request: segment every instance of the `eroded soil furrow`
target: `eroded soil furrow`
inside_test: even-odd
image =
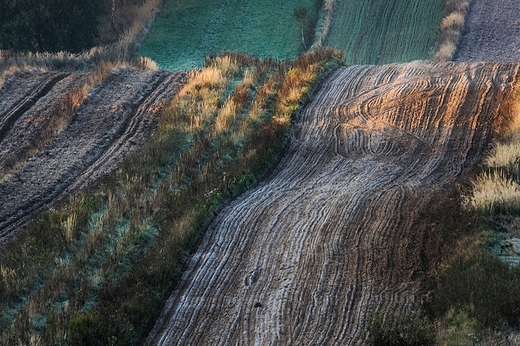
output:
[[[23,74],[19,77],[14,78],[2,88],[0,95],[0,124],[0,143],[4,138],[19,117],[32,107],[38,100],[49,92],[57,82],[66,77],[67,73],[43,73],[41,74]]]
[[[164,71],[143,71],[131,69],[112,71],[111,76],[93,91],[73,116],[67,127],[57,134],[55,138],[23,167],[0,183],[0,236],[4,237],[17,228],[27,215],[47,204],[54,204],[71,192],[75,192],[92,184],[100,177],[109,173],[122,160],[124,156],[142,144],[152,133],[154,119],[162,105],[179,90],[179,85],[184,82],[183,78]]]
[[[121,127],[116,140],[90,165],[69,185],[62,195],[66,195],[88,187],[91,184],[97,181],[111,172],[113,168],[120,164],[126,156],[141,147],[144,143],[152,134],[156,127],[158,118],[160,111],[165,104],[174,97],[174,96],[187,81],[187,75],[183,71],[175,74],[166,74],[159,79],[151,92],[139,106],[132,117],[128,118],[128,123],[123,127]]]
[[[325,82],[294,127],[293,136],[286,155],[269,178],[226,207],[211,224],[181,281],[168,300],[145,344],[183,345],[361,345],[368,320],[375,310],[391,307],[398,312],[416,312],[423,298],[423,285],[432,264],[423,258],[430,226],[420,216],[433,196],[451,185],[465,169],[479,160],[498,124],[498,106],[511,88],[519,69],[517,65],[451,63],[440,64],[414,62],[408,64],[380,66],[353,66],[340,69]]]
[[[25,165],[30,158],[37,155],[39,151],[61,131],[67,126],[71,119],[71,114],[68,114],[66,107],[70,107],[66,100],[69,94],[74,91],[78,92],[83,86],[88,75],[71,74],[57,82],[47,94],[36,100],[30,108],[18,117],[11,127],[0,144],[0,183],[19,170]]]

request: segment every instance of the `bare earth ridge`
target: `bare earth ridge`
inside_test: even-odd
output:
[[[472,0],[467,16],[463,35],[454,59],[456,61],[477,61],[500,62],[516,62],[520,61],[520,1],[514,0]]]
[[[84,189],[112,171],[127,154],[135,150],[152,134],[159,109],[178,92],[186,80],[186,74],[161,71],[144,71],[133,69],[114,70],[106,81],[94,89],[85,101],[62,128],[54,134],[49,143],[36,152],[33,143],[49,125],[61,95],[84,78],[81,74],[45,73],[34,72],[18,74],[9,79],[0,92],[0,244],[4,244],[11,233],[22,225],[30,213],[45,206],[52,206],[71,193]],[[28,160],[24,159],[28,150],[34,150]]]
[[[392,306],[399,312],[417,311],[424,293],[423,286],[429,264],[424,261],[424,249],[430,225],[420,218],[420,212],[437,192],[453,183],[464,171],[479,160],[496,126],[498,106],[515,80],[520,67],[515,64],[415,62],[382,66],[354,66],[342,68],[327,80],[296,122],[287,154],[267,180],[226,207],[210,226],[181,281],[168,300],[155,326],[145,343],[159,345],[355,345],[362,343],[368,319],[375,310]]]

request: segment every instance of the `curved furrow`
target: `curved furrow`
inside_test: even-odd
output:
[[[31,107],[18,115],[16,120],[5,135],[4,140],[0,142],[0,182],[4,181],[8,176],[14,174],[24,166],[30,158],[37,155],[41,148],[67,126],[70,119],[64,108],[65,99],[70,91],[79,91],[83,86],[86,81],[87,74],[72,74],[56,82],[46,95],[39,98],[35,96]],[[46,81],[46,85],[53,84]],[[51,80],[51,75],[46,78]]]
[[[97,181],[102,177],[108,175],[127,155],[143,145],[146,140],[151,135],[157,124],[159,112],[166,103],[174,97],[174,96],[187,81],[187,75],[183,72],[172,74],[166,74],[160,75],[152,84],[152,89],[147,97],[140,104],[132,116],[127,119],[127,124],[121,126],[117,134],[117,138],[109,147],[105,149],[101,155],[70,183],[65,191],[60,195],[67,195],[76,191],[87,188],[91,184]],[[55,200],[58,201],[60,198],[56,196]]]
[[[497,125],[498,105],[510,89],[519,70],[518,65],[476,64],[441,64],[415,62],[382,66],[353,66],[339,69],[327,80],[308,106],[303,110],[294,128],[293,136],[286,155],[268,179],[223,209],[210,226],[197,252],[190,261],[181,281],[168,300],[145,344],[214,345],[360,345],[369,319],[374,310],[392,307],[398,312],[416,312],[425,293],[422,289],[430,265],[422,255],[427,239],[428,225],[419,217],[434,194],[456,181],[465,168],[479,160]]]
[[[143,71],[132,69],[116,70],[99,86],[90,93],[87,99],[74,114],[70,122],[38,155],[34,157],[20,170],[0,183],[0,236],[4,237],[23,223],[27,215],[49,203],[55,203],[68,193],[85,187],[114,168],[131,149],[132,143],[139,144],[151,134],[151,127],[158,108],[178,90],[177,82],[182,82],[182,78],[170,78],[170,73],[163,71]],[[94,166],[95,173],[90,174],[89,166]]]
[[[33,106],[38,100],[49,92],[57,82],[69,75],[65,73],[37,73],[33,74],[23,73],[10,78],[0,91],[0,142],[2,142],[7,134],[18,118]]]

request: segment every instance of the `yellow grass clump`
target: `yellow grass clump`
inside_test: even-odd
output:
[[[441,28],[442,30],[452,28],[459,28],[463,26],[464,22],[464,14],[460,12],[453,12],[448,15],[448,16],[444,17],[441,23]]]
[[[516,136],[510,143],[496,143],[493,147],[491,151],[489,156],[485,159],[485,163],[488,167],[501,168],[507,168],[516,169],[515,174],[518,174],[518,164],[520,157],[520,137]]]
[[[214,68],[218,68],[225,76],[232,76],[238,73],[239,69],[239,68],[235,59],[228,55],[223,55],[225,56],[220,56],[215,58],[213,66]]]
[[[501,171],[491,171],[483,174],[477,177],[473,184],[473,190],[471,195],[467,196],[463,199],[465,206],[485,214],[491,214],[497,211],[506,211],[512,209],[517,209],[520,205],[520,186],[512,178],[506,177]]]
[[[237,107],[235,103],[231,97],[229,97],[224,105],[220,110],[217,116],[215,123],[215,129],[219,132],[225,131],[230,129],[235,120],[237,112]]]
[[[227,82],[227,78],[223,74],[222,70],[216,67],[210,67],[202,69],[198,72],[191,78],[189,83],[186,88],[181,91],[181,97],[183,92],[195,92],[205,88],[208,89],[217,86],[225,85]]]
[[[517,83],[511,97],[505,106],[510,116],[507,116],[506,137],[501,141],[495,142],[484,162],[488,170],[477,177],[473,184],[472,192],[464,198],[464,203],[466,207],[488,214],[520,210],[520,125],[520,84]]]

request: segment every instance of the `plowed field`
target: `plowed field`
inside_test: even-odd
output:
[[[498,124],[498,108],[518,74],[519,66],[511,64],[471,63],[436,64],[415,62],[382,66],[353,66],[340,69],[326,81],[295,124],[287,154],[267,180],[226,207],[210,226],[181,281],[168,300],[146,344],[177,345],[361,345],[368,319],[375,310],[392,307],[399,312],[417,311],[423,297],[426,275],[431,265],[425,253],[431,225],[419,215],[435,195],[456,181],[465,170],[479,161]]]
[[[515,0],[472,0],[466,20],[464,33],[455,56],[455,61],[479,61],[502,62],[516,62],[520,61],[520,2]]]
[[[22,224],[30,213],[43,207],[54,205],[70,193],[80,191],[95,183],[114,169],[128,153],[139,147],[152,133],[159,110],[179,89],[186,79],[185,73],[172,74],[164,71],[143,71],[132,69],[115,70],[101,85],[93,90],[79,108],[69,119],[56,120],[56,115],[60,110],[62,97],[67,91],[82,83],[86,76],[81,74],[51,73],[34,72],[18,74],[8,80],[0,92],[0,243],[7,237]],[[42,138],[48,138],[42,145]],[[45,131],[52,132],[44,136]]]

